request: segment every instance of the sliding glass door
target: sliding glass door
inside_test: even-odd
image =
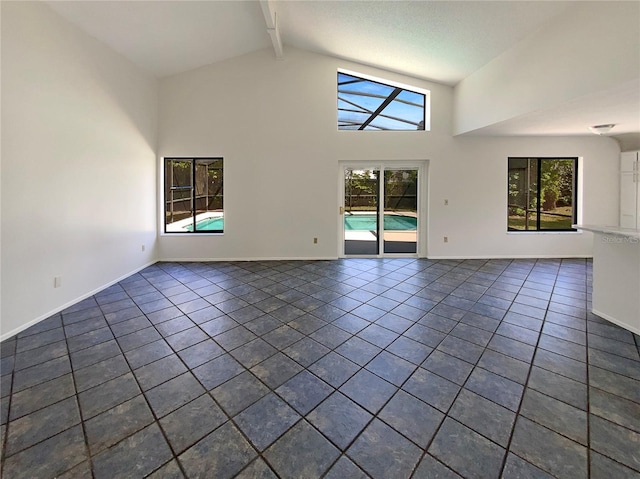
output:
[[[343,211],[344,215],[344,255],[377,255],[379,251],[379,244],[380,230],[378,221],[379,209],[380,172],[378,168],[364,169],[352,169],[346,168],[344,172],[344,180],[345,190]]]
[[[344,200],[341,211],[343,218],[344,255],[349,256],[363,255],[368,256],[377,256],[385,254],[416,254],[418,238],[418,182],[419,172],[418,168],[395,168],[380,166],[353,168],[347,167],[343,168]]]
[[[383,253],[417,253],[418,189],[418,169],[388,169],[384,171],[383,199],[384,197],[383,248]]]

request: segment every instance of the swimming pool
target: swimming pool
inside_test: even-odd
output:
[[[376,231],[377,215],[373,214],[363,214],[361,215],[345,215],[345,230],[354,231]],[[384,229],[387,231],[415,231],[417,227],[417,218],[403,215],[392,215],[388,214],[384,216]],[[208,218],[198,221],[196,224],[198,231],[220,231],[224,229],[224,217],[216,217],[214,218]],[[189,231],[193,231],[193,225],[188,225],[184,227]]]
[[[214,217],[212,218],[207,218],[196,222],[196,226],[198,231],[222,231],[224,228],[224,217]],[[183,228],[189,231],[193,231],[193,225],[188,225]]]
[[[344,221],[345,231],[373,231],[377,230],[377,214],[359,214],[357,215],[345,215]],[[417,228],[417,218],[409,216],[384,214],[384,231],[415,231]]]

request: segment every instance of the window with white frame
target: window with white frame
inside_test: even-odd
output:
[[[164,158],[164,176],[165,182],[164,195],[164,233],[224,233],[223,186],[223,158]]]
[[[507,227],[508,231],[575,231],[572,225],[576,223],[577,213],[577,192],[578,158],[519,158],[508,158],[508,196]]]
[[[394,83],[376,80],[344,71],[337,71],[338,125],[338,130],[428,130],[428,92],[423,90]]]

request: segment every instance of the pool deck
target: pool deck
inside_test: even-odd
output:
[[[383,238],[385,241],[404,242],[417,242],[417,230],[387,230],[383,232]],[[350,230],[344,229],[344,240],[367,241],[377,241],[377,235],[374,230]],[[393,216],[407,216],[417,218],[417,212],[405,212],[385,211],[383,214]],[[373,215],[376,212],[368,211],[353,211],[349,212],[345,212],[345,216]]]
[[[417,242],[417,231],[385,231],[382,238],[386,241],[409,242]],[[377,241],[377,236],[374,231],[363,231],[345,230],[344,235],[344,240],[371,241]]]

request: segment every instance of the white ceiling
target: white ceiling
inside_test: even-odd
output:
[[[46,1],[52,9],[94,37],[105,43],[150,73],[159,78],[179,73],[271,46],[260,6],[257,2],[243,1],[85,1]]]
[[[297,47],[399,72],[445,84],[454,85],[565,10],[571,2],[441,1],[350,1],[336,2],[314,1],[285,1],[277,4],[277,11],[280,17],[283,41]]]
[[[444,84],[454,85],[576,4],[570,1],[362,1],[280,0],[270,2],[276,13],[281,37],[286,49],[287,45],[326,54]],[[49,1],[48,5],[58,13],[157,77],[161,78],[272,46],[259,1]],[[636,84],[595,95],[478,130],[473,134],[496,135],[566,134],[589,134],[584,124],[615,123],[626,125],[619,133],[640,132],[640,97]]]
[[[330,55],[450,85],[454,85],[565,10],[573,2],[549,1],[537,2],[523,1],[294,1],[271,1],[272,8],[276,11],[281,37],[286,45]],[[51,1],[46,2],[58,13],[158,77],[168,76],[270,46],[264,18],[258,1]]]
[[[586,95],[558,105],[553,108],[531,112],[521,117],[514,118],[482,128],[471,133],[473,135],[533,135],[550,136],[582,134],[587,135],[591,134],[587,126],[603,124],[616,124],[611,134],[616,136],[627,133],[640,132],[640,80],[626,83],[613,88]]]

